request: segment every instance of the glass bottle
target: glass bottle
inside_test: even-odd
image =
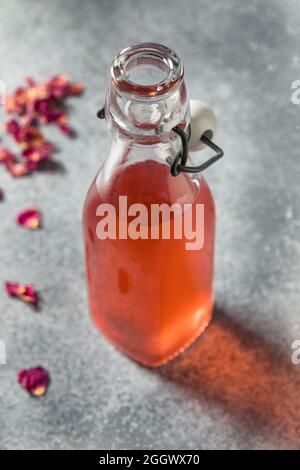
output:
[[[112,64],[105,108],[105,119],[112,132],[112,143],[108,157],[104,161],[89,189],[84,206],[83,221],[89,306],[94,321],[99,330],[127,355],[143,365],[153,367],[161,365],[175,357],[191,344],[204,330],[211,319],[213,303],[213,265],[215,212],[213,199],[209,188],[202,174],[181,173],[177,176],[172,176],[169,163],[181,152],[181,139],[172,129],[177,126],[187,131],[189,124],[189,105],[181,60],[173,51],[161,45],[148,43],[129,47],[118,53]],[[198,250],[190,242],[191,238],[189,233],[184,232],[180,238],[175,235],[175,226],[188,213],[196,217],[197,206],[203,208],[204,225],[202,229],[203,246]],[[152,208],[162,204],[167,207],[183,208],[152,220]],[[140,217],[136,224],[137,208],[142,207],[148,211],[148,218]],[[140,237],[130,229],[130,224],[139,229]],[[111,224],[107,223],[108,216],[116,216]],[[120,204],[120,195],[123,202],[126,195],[126,204]],[[166,227],[165,239],[161,234]]]

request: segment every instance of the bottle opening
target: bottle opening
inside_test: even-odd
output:
[[[170,49],[162,45],[153,43],[145,43],[128,47],[120,51],[117,55],[112,65],[111,70],[112,80],[115,87],[122,92],[142,98],[149,97],[154,97],[165,94],[179,86],[183,78],[183,66],[179,57]]]
[[[106,119],[109,126],[116,126],[131,135],[139,135],[143,137],[152,136],[157,136],[161,134],[168,134],[174,126],[180,125],[185,128],[189,120],[189,106],[186,87],[183,76],[183,65],[177,54],[170,49],[162,45],[153,43],[144,43],[130,46],[118,52],[111,66],[111,78],[106,99]]]
[[[140,57],[135,57],[128,61],[125,67],[124,74],[125,79],[135,85],[146,86],[146,87],[158,85],[162,83],[166,80],[168,76],[169,70],[168,64],[167,64],[154,56],[149,54],[150,55],[143,55]]]

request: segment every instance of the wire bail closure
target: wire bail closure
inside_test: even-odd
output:
[[[169,165],[172,176],[178,176],[181,172],[192,173],[196,173],[201,172],[205,170],[220,159],[224,154],[223,150],[218,146],[204,133],[200,136],[200,140],[209,147],[217,153],[211,157],[207,160],[197,166],[188,166],[186,165],[188,157],[188,144],[190,139],[191,133],[191,126],[189,123],[188,130],[188,134],[181,128],[177,126],[171,129],[180,137],[182,145],[182,150],[173,160],[170,156],[166,160]],[[97,117],[100,119],[105,119],[105,107],[102,107],[97,113]]]
[[[187,166],[186,164],[188,156],[188,143],[190,138],[191,132],[191,127],[189,124],[188,131],[188,136],[185,131],[177,126],[172,129],[175,133],[177,133],[181,139],[182,143],[182,152],[178,154],[174,160],[170,159],[172,158],[166,159],[171,166],[171,174],[174,176],[178,176],[182,172],[192,173],[196,173],[201,172],[205,170],[221,158],[224,154],[223,150],[218,146],[204,133],[200,138],[201,141],[212,149],[217,153],[204,162],[197,166]]]

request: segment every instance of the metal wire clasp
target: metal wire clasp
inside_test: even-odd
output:
[[[181,138],[182,146],[182,151],[173,159],[170,157],[165,160],[169,163],[171,168],[171,174],[174,176],[178,176],[182,172],[192,173],[196,173],[201,172],[205,170],[221,158],[224,154],[223,150],[218,146],[204,133],[200,138],[201,141],[212,149],[217,153],[211,157],[207,160],[197,166],[187,166],[186,164],[188,156],[188,143],[190,138],[191,132],[191,127],[189,124],[187,135],[184,130],[177,126],[171,129]],[[105,107],[102,107],[97,113],[97,117],[100,119],[105,119]]]
[[[204,133],[200,138],[200,140],[216,152],[216,154],[204,162],[197,166],[192,167],[190,166],[186,166],[188,155],[188,144],[191,132],[190,124],[188,130],[188,136],[184,130],[176,126],[172,130],[178,134],[181,139],[182,143],[182,151],[178,154],[174,160],[170,158],[166,160],[171,165],[171,173],[174,177],[178,175],[182,172],[193,173],[202,172],[210,166],[221,158],[224,154],[223,150],[219,147]]]

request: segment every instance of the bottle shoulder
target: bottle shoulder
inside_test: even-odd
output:
[[[184,204],[193,203],[198,197],[200,193],[207,192],[211,194],[208,186],[202,175],[190,175],[183,173],[175,177],[171,175],[169,164],[162,164],[152,160],[125,165],[121,165],[110,174],[109,178],[105,175],[102,167],[93,181],[87,195],[86,201],[97,198],[100,201],[114,203],[115,198],[121,195],[126,195],[131,203],[165,203],[170,204],[177,203]]]

